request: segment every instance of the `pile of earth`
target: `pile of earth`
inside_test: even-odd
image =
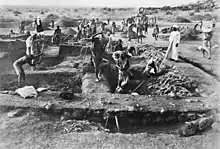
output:
[[[76,19],[74,19],[66,17],[63,17],[60,19],[56,22],[55,21],[55,26],[66,27],[77,27],[79,25],[79,21]]]
[[[62,34],[66,35],[70,35],[75,36],[73,35],[77,34],[77,31],[73,30],[75,29],[69,28],[64,28],[66,29],[62,29]]]
[[[142,58],[143,56],[145,60],[141,61],[138,65],[146,65],[147,61],[151,59],[153,59],[154,60],[156,65],[159,69],[158,75],[154,77],[147,78],[140,88],[136,91],[140,94],[158,95],[162,96],[166,95],[178,97],[186,97],[198,95],[195,91],[198,85],[197,83],[188,77],[187,77],[175,68],[176,67],[172,68],[171,66],[167,66],[162,63],[164,58],[165,50],[162,48],[157,48],[149,45],[145,45],[141,47],[139,47],[139,50],[143,50],[144,51],[141,55]]]
[[[196,89],[198,87],[198,83],[189,78],[190,77],[185,76],[178,71],[178,70],[174,68],[175,69],[170,68],[166,68],[167,73],[164,73],[166,74],[155,77],[154,77],[147,79],[140,89],[137,90],[138,93],[141,94],[155,95],[162,96],[169,96],[174,97],[181,98],[185,97],[198,96],[198,92],[197,94]]]

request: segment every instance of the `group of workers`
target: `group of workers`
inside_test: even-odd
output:
[[[130,66],[129,59],[134,55],[135,51],[135,47],[130,47],[126,49],[122,44],[122,40],[120,38],[114,48],[112,41],[113,41],[110,34],[115,34],[116,26],[115,22],[112,22],[112,28],[111,33],[108,30],[107,32],[105,26],[108,25],[98,20],[100,19],[93,19],[89,22],[83,19],[78,28],[78,32],[75,39],[77,41],[83,38],[87,39],[88,42],[92,42],[91,51],[91,61],[93,66],[94,66],[96,78],[96,82],[101,81],[101,65],[103,58],[104,52],[113,52],[112,57],[115,62],[115,65],[118,71],[118,85],[115,92],[123,92],[123,88],[129,81],[130,76],[132,76],[129,70]],[[37,60],[42,54],[39,47],[41,41],[43,40],[41,34],[43,32],[42,23],[39,16],[35,22],[37,33],[28,37],[26,41],[26,55],[20,58],[13,63],[14,68],[18,76],[18,83],[20,87],[22,83],[22,79],[25,84],[25,75],[24,70],[22,66],[27,63],[31,66],[35,66],[41,62]],[[123,27],[128,26],[128,36],[131,41],[131,34],[130,32],[134,26],[137,27],[138,39],[139,43],[139,37],[143,36],[143,32],[148,33],[148,29],[149,23],[147,17],[141,17],[137,16],[137,17],[128,18],[125,22],[124,18],[122,23]],[[173,25],[171,34],[169,40],[169,45],[164,59],[171,59],[178,62],[178,55],[179,53],[178,48],[180,41],[180,34],[178,25]],[[211,57],[211,45],[212,31],[210,30],[208,31],[204,31],[205,35],[204,43],[202,48],[206,50],[209,54],[209,60]],[[156,66],[156,60],[151,59],[148,63],[143,73],[149,75],[156,74],[158,70]],[[61,29],[57,26],[52,39],[58,46],[61,36]],[[152,36],[157,40],[159,32],[159,28],[158,25],[155,25]],[[101,24],[101,31],[97,33],[97,24]],[[108,39],[106,44],[106,42],[104,34],[107,34]],[[108,24],[111,22],[108,18]],[[156,22],[156,19],[153,20]]]

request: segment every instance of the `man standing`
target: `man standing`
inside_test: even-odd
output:
[[[35,56],[33,55],[26,55],[20,58],[13,63],[13,66],[15,70],[18,77],[18,86],[21,87],[21,83],[22,83],[21,81],[23,80],[25,86],[25,74],[24,70],[22,66],[27,63],[31,66],[36,66],[34,65],[41,63],[38,61],[37,63],[33,63],[33,61],[36,57],[37,58],[43,54],[41,52],[40,54]]]
[[[110,32],[107,32],[108,40],[108,42],[106,48],[106,52],[112,52],[113,48],[112,42],[112,38]]]
[[[159,28],[157,24],[155,28],[154,28],[152,36],[156,39],[154,40],[157,41],[158,36],[159,32]]]
[[[37,46],[35,41],[37,38],[37,34],[36,34],[29,36],[26,40],[26,55],[31,56],[29,55],[34,55],[34,51],[36,50]]]
[[[57,46],[59,46],[60,42],[61,34],[61,30],[59,26],[57,26],[57,28],[54,32],[53,40],[52,40],[54,44],[54,41]]]
[[[114,35],[116,30],[116,26],[115,22],[112,22],[112,33],[114,37]]]
[[[148,33],[148,21],[147,19],[144,23],[145,35],[149,34]]]
[[[91,58],[92,63],[95,69],[96,79],[97,77],[96,82],[102,81],[101,80],[101,71],[100,66],[102,59],[105,49],[103,44],[101,42],[99,38],[95,36],[102,34],[103,33],[96,33],[98,34],[94,34],[90,39],[92,41],[92,45],[91,52],[92,53]]]
[[[42,25],[41,18],[40,19],[39,15],[35,21],[36,27],[36,32],[39,34],[43,34],[43,29]]]
[[[175,61],[178,61],[178,46],[180,42],[180,32],[178,31],[178,27],[177,25],[173,25],[173,31],[172,31],[170,36],[169,39],[169,44],[165,57],[167,59],[171,59]]]
[[[213,36],[212,30],[210,29],[205,29],[203,30],[204,36],[203,46],[202,46],[198,48],[202,48],[203,55],[205,58],[205,50],[207,52],[209,56],[208,55],[208,59],[211,59],[211,49],[212,47],[211,40]]]
[[[215,18],[213,18],[212,23],[212,27],[215,28],[216,22]]]

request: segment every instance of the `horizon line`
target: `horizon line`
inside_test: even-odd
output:
[[[34,7],[66,7],[71,8],[69,7],[76,8],[78,7],[83,8],[106,8],[104,7],[111,8],[134,8],[132,9],[137,8],[143,7],[146,8],[161,8],[167,5],[161,6],[107,6],[109,5],[103,6],[93,6],[77,5],[38,5],[40,4],[36,5],[16,5],[12,4],[2,5],[0,3],[0,7],[29,7],[27,6]],[[180,5],[176,5],[174,6],[169,6],[171,7],[175,7]]]

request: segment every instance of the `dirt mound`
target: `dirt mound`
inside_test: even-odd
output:
[[[187,29],[183,31],[182,30],[181,36],[181,40],[194,40],[198,39],[201,31],[195,29],[189,28],[191,29]]]
[[[80,24],[79,23],[77,19],[73,19],[65,17],[62,18],[56,22],[55,21],[55,26],[66,27],[76,27]]]
[[[67,35],[73,35],[77,34],[77,30],[76,32],[75,30],[71,28],[66,28],[68,29],[62,29],[62,34]]]
[[[177,18],[176,16],[175,22],[180,23],[190,23],[192,22],[188,19],[183,17],[178,16]]]
[[[195,92],[196,86],[197,88],[197,83],[189,78],[180,73],[178,70],[174,69],[168,69],[169,72],[164,75],[162,75],[158,77],[148,79],[149,82],[145,83],[137,92],[141,94],[157,95],[162,96],[166,95],[168,96],[180,98],[194,96],[198,94]]]
[[[52,21],[53,19],[53,21],[58,19],[61,18],[57,15],[55,14],[50,14],[46,16],[44,20],[47,21]]]

